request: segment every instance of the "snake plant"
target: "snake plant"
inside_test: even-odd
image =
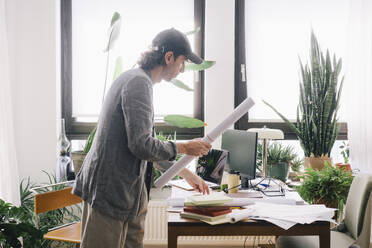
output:
[[[339,125],[337,122],[337,113],[339,108],[339,104],[344,78],[343,76],[338,88],[339,76],[342,65],[342,59],[337,60],[335,54],[332,60],[328,49],[325,56],[321,50],[313,30],[311,36],[311,41],[310,62],[303,66],[300,58],[301,75],[300,80],[300,96],[297,111],[296,126],[280,113],[271,105],[265,101],[264,102],[278,114],[289,126],[296,134],[307,157],[313,156],[318,157],[329,155],[336,139],[339,129]]]

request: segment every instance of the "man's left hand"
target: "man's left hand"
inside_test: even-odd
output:
[[[184,169],[179,175],[185,179],[189,185],[193,187],[195,191],[200,192],[198,193],[208,194],[210,193],[210,189],[209,188],[203,179],[195,174],[189,170],[188,169]]]

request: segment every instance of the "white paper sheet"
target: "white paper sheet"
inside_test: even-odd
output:
[[[223,121],[215,128],[202,139],[204,141],[210,144],[218,137],[229,127],[241,118],[254,104],[253,98],[249,98],[244,101]],[[185,155],[180,159],[172,166],[161,176],[156,180],[154,184],[156,188],[162,187],[175,176],[189,163],[196,157],[193,156]]]

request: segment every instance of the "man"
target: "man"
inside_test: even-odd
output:
[[[169,81],[184,71],[186,59],[199,65],[203,60],[193,53],[192,53],[189,42],[185,35],[174,29],[169,29],[159,33],[153,40],[151,49],[143,54],[138,64],[140,68],[132,69],[120,75],[108,92],[101,113],[94,142],[76,179],[73,192],[84,200],[82,223],[82,248],[92,248],[143,247],[144,224],[147,208],[152,166],[147,163],[147,161],[159,162],[159,164],[170,166],[178,153],[199,156],[207,154],[211,146],[207,143],[200,140],[194,140],[183,143],[163,142],[153,137],[154,117],[152,98],[153,94],[153,85],[163,80]],[[203,193],[210,193],[206,183],[199,177],[185,168],[179,175],[185,178],[190,185],[196,190]]]

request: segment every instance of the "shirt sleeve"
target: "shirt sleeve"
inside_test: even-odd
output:
[[[155,168],[161,171],[161,172],[165,172],[167,170],[173,165],[174,165],[175,161],[158,161],[153,164]]]
[[[144,77],[137,76],[132,79],[123,90],[121,97],[121,104],[124,117],[125,128],[127,133],[128,142],[128,146],[131,152],[139,159],[150,161],[154,161],[175,160],[177,153],[177,147],[175,143],[170,141],[166,142],[159,140],[156,138],[152,137],[153,121],[152,84]]]

